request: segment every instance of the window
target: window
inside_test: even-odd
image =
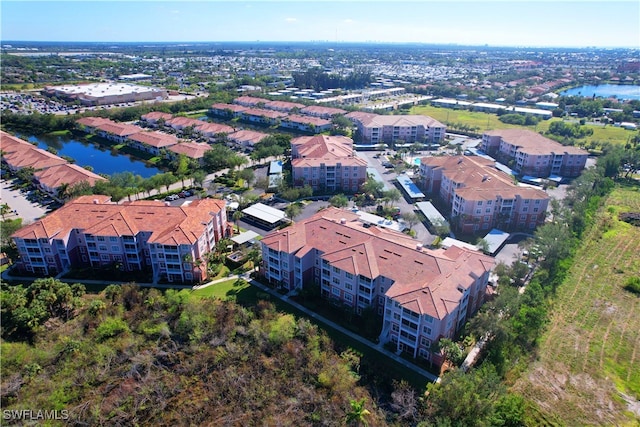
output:
[[[488,200],[490,201],[487,201],[487,206],[493,205],[492,204],[492,200]]]
[[[338,284],[339,286],[340,282],[339,278],[334,277],[332,280],[332,281],[334,284]]]
[[[528,207],[524,207],[523,210],[523,212],[527,212],[528,211]]]
[[[115,236],[110,236],[110,238],[109,238],[111,242],[117,242],[118,240],[119,239]]]
[[[477,209],[476,212],[476,214],[481,214],[482,212],[482,210],[481,209]]]
[[[351,294],[345,293],[344,296],[345,301],[346,301],[350,303],[353,301],[353,296]]]
[[[333,267],[332,269],[334,273],[338,273],[339,275],[340,271],[337,267]]]
[[[340,296],[340,289],[335,287],[331,289],[333,290],[332,291],[333,295],[338,296]]]
[[[105,245],[100,245],[99,248],[100,251],[107,251],[107,246]]]
[[[105,241],[105,237],[103,236],[98,236],[97,239],[98,241],[103,242]]]
[[[392,331],[397,333],[399,330],[399,325],[397,324],[393,324],[392,327]]]
[[[346,284],[345,282],[345,289],[350,290],[354,289],[353,288],[353,285],[352,284],[347,282]]]
[[[396,313],[393,314],[393,316],[394,320],[398,320],[399,322],[400,318],[400,314],[396,312]]]
[[[111,251],[114,252],[118,252],[120,248],[117,246],[112,245],[111,247]]]
[[[533,212],[535,213],[538,212],[539,208],[535,207],[537,208],[533,208]]]
[[[432,331],[430,327],[425,326],[424,325],[423,330],[425,334],[430,336],[432,333]]]
[[[430,348],[431,342],[430,340],[424,337],[421,337],[421,342],[420,340],[421,345],[425,347]]]
[[[353,279],[354,276],[351,273],[347,272],[345,274],[348,279]]]
[[[485,211],[485,213],[491,213],[491,208],[486,208]]]

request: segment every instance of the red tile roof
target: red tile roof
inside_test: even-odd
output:
[[[67,184],[71,187],[83,181],[88,182],[92,187],[98,181],[107,181],[103,177],[74,164],[62,164],[47,168],[45,170],[34,173],[34,177],[44,186],[55,189],[59,188],[62,184]]]
[[[243,112],[243,111],[247,110],[247,107],[242,106],[233,104],[220,103],[216,103],[211,106],[211,109],[224,111],[225,110],[229,110],[235,113]]]
[[[178,154],[182,154],[190,158],[197,159],[203,158],[205,153],[209,150],[211,150],[211,146],[205,143],[185,142],[169,147],[167,150]]]
[[[239,143],[249,143],[251,146],[259,142],[263,139],[270,135],[260,132],[248,130],[241,130],[227,135],[227,138],[232,141]]]
[[[37,170],[45,169],[49,167],[68,163],[67,161],[47,151],[40,149],[29,143],[13,136],[3,131],[0,135],[0,140],[2,153],[2,157],[8,165],[19,170],[26,167],[31,167]]]
[[[142,121],[143,120],[150,121],[156,121],[160,119],[164,119],[165,121],[169,120],[173,118],[172,114],[156,111],[155,112],[151,112],[141,116]]]
[[[195,243],[204,232],[206,223],[210,221],[210,212],[217,213],[226,208],[224,201],[213,199],[194,200],[188,206],[168,206],[160,201],[137,201],[120,204],[110,203],[108,196],[94,195],[80,197],[64,205],[64,206],[43,218],[18,230],[13,236],[24,239],[53,238],[66,239],[73,229],[79,229],[87,233],[100,236],[111,236],[134,235],[141,231],[152,232],[148,243],[158,243],[172,245]]]
[[[236,130],[232,127],[227,125],[217,123],[207,122],[202,122],[201,120],[201,124],[196,125],[195,129],[199,132],[203,134],[207,134],[214,135],[220,133],[224,133],[228,134],[233,132]]]
[[[152,147],[159,148],[168,147],[180,143],[177,137],[173,135],[157,131],[142,131],[129,136],[129,139]]]
[[[127,136],[143,131],[141,127],[134,125],[123,123],[110,122],[108,123],[99,124],[95,127],[99,130],[111,134],[121,136]]]
[[[381,275],[393,280],[393,284],[385,294],[417,313],[441,319],[457,307],[461,295],[457,287],[469,288],[477,278],[492,268],[495,260],[476,251],[454,247],[448,250],[430,250],[417,247],[417,241],[401,233],[375,227],[365,228],[354,213],[334,208],[328,208],[307,219],[282,230],[272,232],[263,238],[262,243],[276,250],[297,254],[314,248],[322,252],[321,257],[337,267],[355,275],[361,275],[373,279]]]
[[[462,186],[455,189],[455,193],[467,200],[495,200],[497,195],[505,199],[512,199],[519,195],[525,199],[548,199],[548,195],[544,191],[526,186],[515,185],[511,177],[495,168],[495,161],[475,156],[438,156],[436,157],[425,157],[421,159],[421,163],[435,169],[442,169],[444,177]]]

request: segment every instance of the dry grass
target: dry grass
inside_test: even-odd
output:
[[[557,419],[568,425],[635,425],[640,419],[640,409],[632,404],[640,399],[640,298],[622,288],[629,277],[640,275],[640,229],[617,219],[618,212],[628,211],[640,212],[640,187],[619,189],[613,192],[597,216],[597,224],[585,237],[566,280],[560,288],[551,311],[549,326],[540,341],[539,357],[522,376],[514,388],[539,406],[539,421]]]

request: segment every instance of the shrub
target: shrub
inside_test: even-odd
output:
[[[624,289],[637,295],[640,295],[640,277],[630,277],[626,282],[624,286]]]
[[[99,341],[103,341],[109,338],[119,335],[124,332],[128,332],[129,328],[126,322],[122,318],[117,318],[109,317],[102,322],[96,329],[96,335]]]

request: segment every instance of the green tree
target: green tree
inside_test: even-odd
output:
[[[330,205],[338,208],[342,208],[348,206],[349,201],[347,197],[343,194],[339,194],[332,196],[329,200]]]
[[[364,426],[368,425],[367,417],[372,413],[365,407],[366,401],[365,397],[359,400],[351,399],[349,403],[350,407],[345,416],[345,421],[348,426],[358,426],[362,425]]]
[[[291,203],[285,208],[285,212],[287,216],[292,222],[294,221],[296,217],[300,215],[302,211],[302,209],[299,203]]]

